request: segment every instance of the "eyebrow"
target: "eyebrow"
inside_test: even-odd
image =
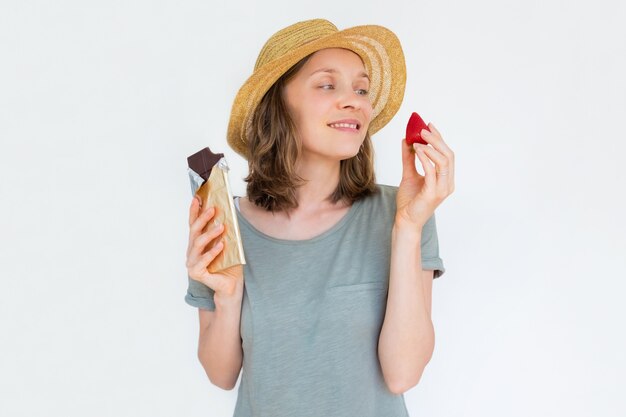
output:
[[[325,72],[333,74],[339,72],[335,69],[331,68],[322,68],[312,72],[309,76],[309,77],[317,73],[321,72]],[[369,79],[370,81],[368,74],[365,72],[361,72],[361,73],[357,75],[360,77],[367,78],[369,82]]]

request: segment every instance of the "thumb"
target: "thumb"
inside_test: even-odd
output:
[[[415,156],[412,145],[408,144],[404,138],[401,142],[402,150],[402,157],[403,171],[402,178],[409,178],[414,177],[417,173],[415,162]]]

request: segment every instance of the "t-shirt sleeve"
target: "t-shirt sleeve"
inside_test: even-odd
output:
[[[439,255],[439,248],[437,230],[436,225],[435,214],[433,214],[423,227],[422,232],[421,244],[422,266],[422,270],[433,270],[433,278],[437,278],[444,274],[445,270],[442,260]]]
[[[185,302],[191,306],[207,310],[214,311],[216,308],[214,301],[214,290],[203,284],[197,281],[192,279],[188,276],[188,286],[187,293],[185,297]]]

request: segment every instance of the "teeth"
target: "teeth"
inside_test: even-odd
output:
[[[328,126],[333,127],[345,127],[355,129],[357,129],[357,125],[355,124],[341,123],[337,123],[335,124],[331,124]]]

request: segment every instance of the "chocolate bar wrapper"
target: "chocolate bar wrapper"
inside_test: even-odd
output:
[[[211,206],[215,207],[216,211],[213,221],[206,226],[211,228],[216,220],[224,224],[225,229],[221,236],[208,244],[206,248],[211,248],[222,237],[224,241],[224,248],[207,268],[209,272],[215,273],[236,265],[246,264],[245,260],[241,236],[234,204],[233,197],[228,178],[228,166],[223,156],[211,169],[209,177],[205,182],[200,175],[193,170],[188,169],[193,193],[200,197],[203,207]]]

